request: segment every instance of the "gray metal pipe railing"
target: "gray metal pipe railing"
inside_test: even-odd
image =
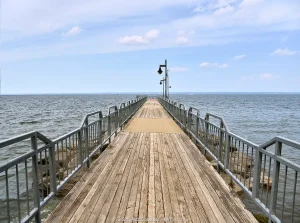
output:
[[[52,140],[36,131],[28,133],[6,140],[0,142],[0,149],[7,148],[9,149],[22,143],[22,147],[27,146],[31,151],[0,165],[0,177],[5,181],[0,181],[2,193],[0,198],[6,206],[6,212],[0,214],[0,222],[28,222],[35,219],[35,222],[41,222],[41,210],[57,193],[63,187],[67,181],[75,175],[79,169],[85,165],[90,166],[90,159],[98,150],[100,154],[103,147],[128,121],[145,102],[148,98],[144,97],[122,104],[119,108],[116,106],[109,108],[108,115],[104,116],[101,111],[94,112],[86,115],[81,122],[80,127],[64,135]],[[16,191],[12,192],[15,187]],[[23,180],[21,182],[21,175]]]
[[[199,109],[193,108],[188,109],[182,104],[176,104],[168,99],[158,98],[160,103],[174,119],[180,127],[184,129],[194,140],[205,155],[209,154],[214,159],[217,164],[218,171],[222,170],[228,174],[232,179],[254,202],[268,217],[270,222],[300,222],[300,181],[298,175],[300,168],[300,161],[292,160],[291,154],[300,150],[300,143],[281,137],[275,137],[269,141],[261,145],[257,145],[231,132],[222,117],[208,113],[201,119]],[[219,125],[211,123],[210,116],[220,121]],[[193,111],[197,111],[196,115]]]

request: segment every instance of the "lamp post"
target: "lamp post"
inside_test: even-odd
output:
[[[163,99],[165,96],[165,86],[164,81],[165,83],[165,78],[164,78],[160,81],[160,85],[163,85]]]
[[[168,99],[169,97],[169,80],[168,73],[167,64],[167,60],[165,60],[165,64],[159,66],[158,74],[162,74],[163,72],[161,68],[164,67],[165,69],[164,87],[164,97]]]

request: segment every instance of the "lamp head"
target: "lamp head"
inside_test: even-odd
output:
[[[162,81],[160,81],[160,85],[162,85]]]
[[[162,74],[163,72],[160,66],[159,69],[157,72],[158,74]]]

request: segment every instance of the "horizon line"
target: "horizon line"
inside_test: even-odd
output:
[[[40,95],[91,95],[110,94],[157,94],[161,95],[163,93],[159,92],[98,92],[94,93],[20,93],[0,94],[0,96],[21,96]],[[260,91],[254,92],[216,92],[212,91],[202,92],[188,92],[182,91],[184,92],[170,92],[170,95],[175,94],[300,94],[300,92],[271,92],[273,91],[265,92],[258,92]]]

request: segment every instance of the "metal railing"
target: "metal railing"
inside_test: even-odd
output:
[[[91,157],[98,151],[101,153],[104,145],[111,141],[112,136],[117,133],[145,102],[148,99],[145,97],[130,101],[126,104],[123,102],[119,108],[115,106],[110,108],[107,116],[103,116],[101,111],[94,112],[85,116],[79,128],[69,133],[54,140],[49,139],[38,132],[32,132],[0,142],[0,149],[6,148],[11,150],[17,145],[24,147],[28,147],[28,152],[0,166],[0,202],[1,200],[0,222],[28,222],[34,220],[41,223],[41,210],[57,193],[78,170],[86,164],[89,169]]]
[[[158,100],[180,126],[189,134],[205,155],[209,155],[216,161],[218,171],[224,170],[233,180],[258,206],[268,217],[270,222],[300,222],[300,191],[298,174],[300,170],[300,166],[299,159],[294,159],[293,153],[300,153],[300,143],[280,137],[276,137],[261,145],[257,145],[231,132],[222,117],[207,113],[202,119],[198,109],[191,107],[188,111],[183,104],[178,104],[167,99],[158,98]]]

